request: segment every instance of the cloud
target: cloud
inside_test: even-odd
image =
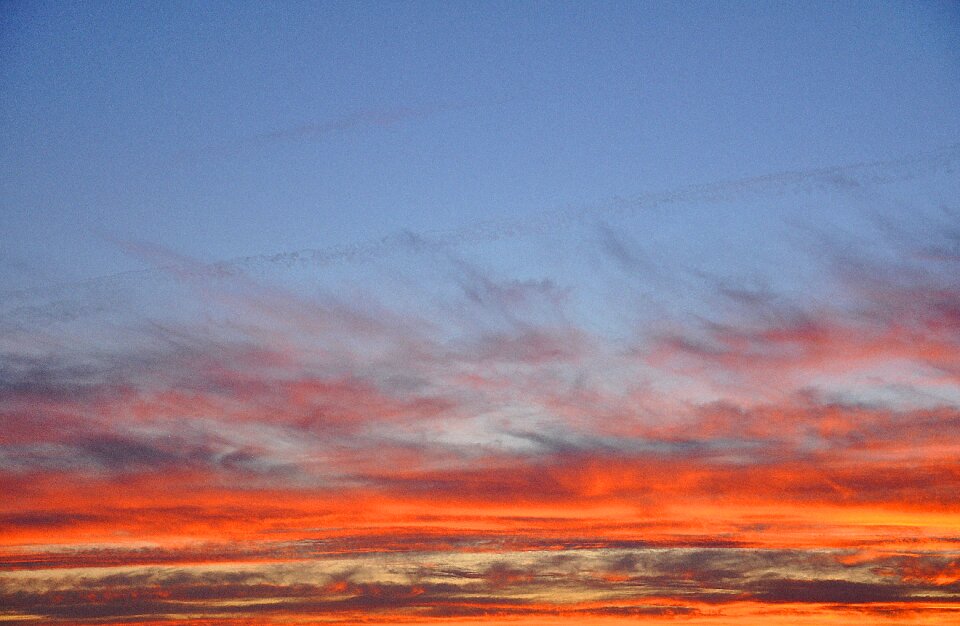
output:
[[[46,322],[26,318],[0,345],[0,598],[9,615],[44,622],[160,621],[170,615],[204,620],[326,618],[343,622],[452,619],[635,620],[695,615],[705,623],[850,615],[942,617],[958,599],[956,513],[958,502],[960,300],[949,231],[922,244],[887,227],[883,250],[825,245],[816,261],[820,290],[791,292],[774,272],[753,279],[639,250],[636,237],[607,228],[581,244],[599,265],[546,264],[511,274],[511,260],[458,256],[449,249],[471,237],[413,235],[366,250],[374,257],[403,244],[429,261],[415,277],[402,268],[378,267],[322,283],[274,285],[249,277],[241,266],[212,267],[149,246],[138,249],[174,271],[163,290],[152,284],[120,315]],[[932,157],[924,161],[774,178],[662,197],[650,206],[813,184],[852,189],[943,165]],[[651,315],[635,315],[627,300],[592,300],[602,287],[614,290],[642,271],[656,273],[665,291],[680,273],[683,293]],[[495,225],[484,238],[514,236]]]
[[[418,233],[403,231],[375,240],[335,246],[239,257],[210,263],[190,263],[186,268],[182,263],[166,261],[151,269],[130,271],[37,290],[9,291],[3,294],[4,310],[0,311],[0,330],[22,330],[109,312],[124,300],[117,295],[130,296],[130,289],[163,282],[170,274],[204,276],[211,279],[233,279],[266,267],[325,267],[338,264],[363,262],[396,256],[400,252],[435,252],[475,244],[487,244],[520,236],[539,235],[578,225],[594,225],[598,219],[608,221],[622,217],[685,206],[780,196],[786,193],[805,194],[818,188],[833,192],[907,181],[926,175],[950,171],[960,157],[960,145],[949,145],[933,151],[906,156],[897,159],[773,173],[628,197],[619,197],[591,206],[541,211],[533,216],[520,219],[476,222],[446,231]],[[391,112],[365,112],[317,125],[308,125],[267,134],[251,141],[267,143],[330,133],[380,123],[393,123],[433,112],[429,109],[401,109]],[[619,265],[633,265],[644,256],[629,248],[623,237],[601,229],[601,245]],[[952,251],[942,256],[943,249],[934,247],[931,257],[953,259]]]
[[[466,103],[451,103],[426,106],[407,106],[362,110],[325,121],[310,122],[246,136],[231,142],[206,146],[195,150],[180,153],[177,160],[194,159],[198,157],[224,156],[233,156],[249,150],[263,149],[277,144],[310,141],[323,141],[331,136],[369,128],[390,128],[406,122],[430,117],[446,112],[459,110],[473,106]]]
[[[821,552],[734,549],[570,550],[562,555],[549,552],[513,552],[489,554],[414,554],[376,560],[354,556],[328,561],[305,560],[244,566],[235,570],[202,566],[87,570],[83,575],[57,574],[43,583],[6,576],[0,578],[0,595],[9,611],[27,610],[53,621],[87,622],[106,618],[191,616],[212,619],[230,619],[238,607],[258,619],[364,618],[388,623],[411,613],[424,618],[479,616],[517,619],[527,616],[552,616],[574,620],[600,616],[633,618],[693,615],[712,616],[720,624],[734,615],[763,616],[771,604],[830,613],[865,604],[864,612],[898,612],[935,616],[949,610],[957,589],[918,583],[893,583],[871,572],[870,565],[845,566]]]

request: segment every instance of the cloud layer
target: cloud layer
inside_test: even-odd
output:
[[[529,624],[681,621],[702,624],[944,623],[960,618],[960,338],[960,234],[945,207],[906,223],[881,206],[860,215],[855,236],[832,224],[780,213],[754,235],[787,236],[777,245],[729,256],[714,245],[670,238],[671,224],[695,223],[732,199],[678,196],[704,205],[678,216],[604,213],[604,223],[584,219],[565,230],[527,229],[515,239],[492,237],[477,248],[450,246],[408,234],[409,254],[317,275],[315,266],[286,266],[272,276],[252,276],[234,263],[223,273],[147,245],[130,246],[169,269],[170,279],[145,281],[134,289],[76,287],[91,304],[80,313],[58,300],[6,310],[0,353],[0,613],[0,622],[69,623],[475,623],[511,620]],[[780,191],[755,199],[760,205],[804,203],[793,187],[836,174],[871,199],[920,174],[893,175],[888,165],[763,180]],[[841,182],[833,181],[804,198],[835,200]],[[707,190],[744,203],[739,188]],[[752,215],[749,205],[729,215]]]

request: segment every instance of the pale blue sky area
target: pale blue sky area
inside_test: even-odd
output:
[[[565,206],[597,206],[610,199],[781,171],[901,157],[960,142],[960,4],[935,2],[727,3],[386,3],[3,3],[0,13],[0,289],[30,288],[149,266],[152,260],[125,253],[124,241],[147,242],[206,261],[367,241],[396,233],[456,229],[479,220],[536,217]],[[698,244],[709,254],[712,238],[709,221],[696,226]]]

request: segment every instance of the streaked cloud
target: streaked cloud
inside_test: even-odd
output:
[[[217,622],[465,623],[496,620],[536,623],[688,620],[701,624],[837,622],[941,623],[955,618],[960,599],[960,489],[955,461],[960,450],[960,289],[950,228],[885,223],[871,239],[799,236],[809,247],[790,252],[811,282],[782,278],[776,268],[706,266],[682,251],[672,253],[637,236],[649,224],[622,217],[530,242],[541,265],[409,236],[418,253],[400,262],[378,261],[325,276],[285,267],[276,281],[231,264],[226,272],[150,245],[129,246],[169,270],[169,279],[145,282],[131,298],[108,288],[84,316],[62,315],[54,302],[47,318],[21,316],[0,343],[0,492],[0,620],[46,623]],[[868,168],[763,181],[780,187],[828,178],[830,189],[877,184]],[[579,254],[579,265],[556,253],[557,241]]]

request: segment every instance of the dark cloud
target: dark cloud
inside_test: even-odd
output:
[[[319,576],[307,570],[299,576],[291,565],[248,571],[151,568],[133,572],[88,574],[66,578],[52,587],[24,586],[0,577],[0,600],[8,611],[42,615],[46,620],[79,622],[136,617],[201,616],[210,620],[230,616],[235,601],[241,601],[247,616],[349,617],[361,614],[372,620],[389,620],[412,611],[424,617],[497,617],[505,619],[527,616],[676,616],[713,613],[725,605],[765,607],[787,604],[879,615],[930,614],[931,610],[947,612],[960,596],[957,583],[937,584],[919,579],[903,582],[875,572],[872,564],[843,565],[826,552],[711,549],[649,549],[608,553],[593,551],[523,557],[531,553],[513,553],[474,568],[450,567],[436,562],[437,554],[414,555],[406,562],[412,576],[405,582],[378,580],[364,564]],[[567,590],[604,599],[600,602],[559,600]]]
[[[941,600],[951,600],[950,596],[934,596],[914,597],[913,589],[886,583],[868,583],[844,580],[806,580],[784,579],[766,579],[748,586],[748,594],[753,598],[764,602],[787,603],[829,603],[852,604],[886,602],[927,602]]]

